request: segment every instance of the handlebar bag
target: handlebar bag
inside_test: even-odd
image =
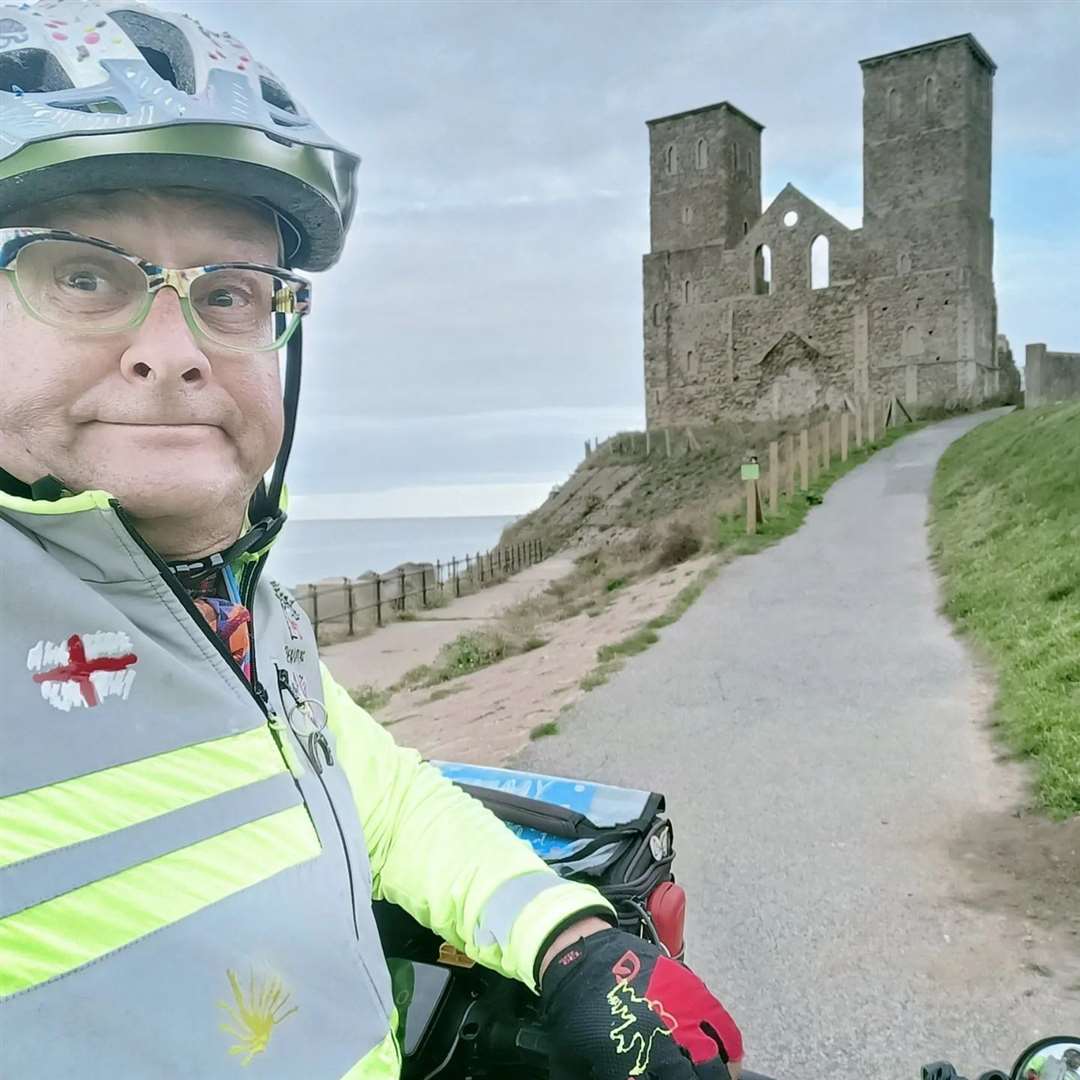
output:
[[[653,889],[662,882],[672,880],[671,866],[674,856],[672,826],[664,815],[665,799],[661,794],[586,781],[491,767],[432,761],[445,776],[483,803],[563,877],[595,885],[616,906],[621,922],[633,927],[640,919],[642,909]]]

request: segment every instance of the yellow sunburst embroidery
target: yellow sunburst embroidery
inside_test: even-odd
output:
[[[283,988],[280,978],[273,976],[258,987],[253,971],[250,976],[246,996],[236,972],[227,969],[227,976],[232,990],[233,1002],[218,1001],[218,1005],[230,1016],[232,1023],[221,1023],[221,1030],[239,1041],[228,1049],[231,1055],[245,1055],[242,1065],[247,1067],[256,1055],[266,1051],[274,1028],[298,1010],[298,1006],[288,1007],[290,994]]]

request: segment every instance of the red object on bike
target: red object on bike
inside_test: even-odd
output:
[[[671,957],[678,959],[683,955],[686,900],[685,891],[676,882],[669,881],[660,883],[652,892],[646,903],[646,908],[656,928],[659,938]]]

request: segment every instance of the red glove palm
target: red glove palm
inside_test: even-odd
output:
[[[547,971],[541,992],[545,1024],[554,1048],[554,1065],[575,1078],[601,1080],[730,1080],[727,1063],[741,1060],[743,1053],[741,1033],[729,1014],[696,975],[646,941],[615,929],[585,937],[556,955]]]

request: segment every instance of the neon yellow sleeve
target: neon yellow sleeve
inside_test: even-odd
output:
[[[415,750],[398,747],[389,733],[356,704],[323,666],[322,671],[329,726],[336,739],[338,761],[350,782],[365,835],[372,871],[374,898],[391,900],[473,959],[535,989],[533,971],[538,952],[553,931],[576,914],[615,914],[610,904],[592,886],[564,881],[481,804],[447,780]]]

